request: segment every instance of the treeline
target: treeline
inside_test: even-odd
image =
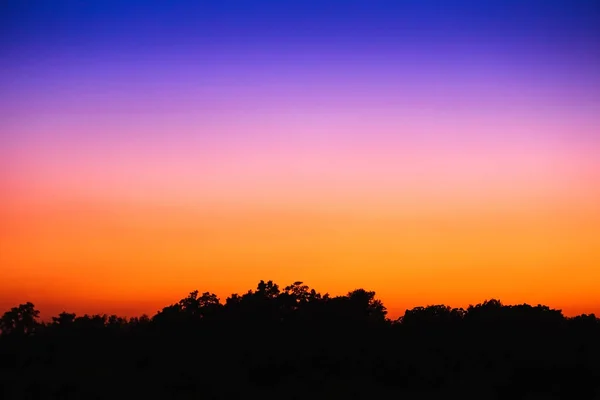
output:
[[[261,281],[255,290],[231,295],[223,303],[215,294],[195,292],[151,316],[124,318],[114,315],[77,315],[65,311],[46,323],[39,322],[39,312],[30,302],[6,311],[0,320],[0,372],[3,398],[234,398],[259,396],[263,398],[347,398],[458,395],[464,398],[582,398],[600,398],[600,320],[592,314],[568,318],[561,311],[540,305],[503,305],[499,300],[488,300],[464,309],[438,305],[413,308],[396,320],[388,319],[385,307],[372,291],[357,289],[344,296],[321,294],[300,282],[281,288],[271,281]]]

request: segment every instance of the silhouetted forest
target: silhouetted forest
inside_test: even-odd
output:
[[[22,304],[4,313],[0,321],[0,374],[2,399],[280,399],[410,399],[433,398],[511,399],[600,399],[600,320],[592,314],[568,318],[559,310],[540,305],[505,305],[494,299],[463,309],[434,304],[409,310],[398,320],[388,320],[385,307],[372,291],[360,289],[335,297],[319,293],[300,282],[281,288],[271,281],[261,281],[256,289],[242,295],[233,294],[223,302],[214,294],[195,291],[154,315],[126,319],[115,315],[78,315],[64,312],[45,323],[39,322],[39,312],[32,303]]]

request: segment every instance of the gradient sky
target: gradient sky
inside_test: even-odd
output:
[[[0,310],[31,300],[47,317],[65,310],[85,313],[152,314],[195,289],[226,295],[254,288],[260,279],[272,279],[283,286],[299,279],[320,291],[338,295],[359,287],[375,290],[395,318],[413,306],[442,303],[463,307],[495,296],[507,303],[541,303],[565,310],[566,315],[600,311],[600,85],[600,6],[597,1],[415,1],[8,1],[0,4]]]

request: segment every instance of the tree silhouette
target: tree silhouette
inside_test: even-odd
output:
[[[77,314],[73,313],[62,312],[61,314],[60,314],[56,317],[52,317],[52,324],[55,326],[62,328],[68,328],[72,326],[75,320]]]
[[[356,290],[349,292],[347,296],[353,311],[355,310],[356,314],[363,314],[366,319],[376,322],[384,322],[387,312],[387,310],[381,301],[375,298],[375,291],[367,291],[363,289],[356,289]]]
[[[39,312],[31,302],[7,310],[0,320],[0,394],[3,399],[38,398],[231,398],[250,397],[275,398],[281,393],[316,399],[336,396],[376,398],[382,397],[435,398],[457,394],[469,398],[553,398],[586,399],[600,398],[600,322],[593,313],[567,318],[561,312],[543,305],[506,305],[494,298],[462,309],[439,304],[409,309],[395,321],[388,319],[386,308],[373,291],[358,288],[340,296],[321,294],[299,280],[281,289],[275,282],[261,280],[254,290],[231,295],[222,303],[215,294],[196,290],[153,315],[128,318],[105,314],[77,316],[66,311],[52,317],[47,325],[39,322]]]
[[[0,320],[0,331],[4,334],[15,334],[28,335],[33,333],[36,329],[38,325],[37,318],[38,320],[40,312],[36,310],[34,304],[28,302],[12,309],[4,313],[4,314]]]
[[[443,305],[431,305],[426,307],[416,307],[410,310],[406,310],[404,316],[399,319],[404,326],[409,326],[426,327],[429,329],[435,329],[444,328],[450,325],[456,325],[462,322],[466,312],[461,308],[458,309]]]

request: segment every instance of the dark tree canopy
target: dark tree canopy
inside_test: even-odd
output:
[[[34,304],[28,302],[5,312],[0,321],[0,331],[4,334],[12,334],[29,335],[35,332],[36,329],[39,325],[37,321],[39,317],[40,312],[36,310]]]
[[[355,289],[342,296],[322,294],[300,281],[281,287],[272,281],[260,281],[255,289],[242,294],[232,294],[222,301],[214,293],[194,291],[151,316],[126,318],[115,315],[78,315],[65,311],[45,322],[39,320],[39,312],[31,302],[7,310],[0,319],[0,399],[45,398],[161,398],[311,398],[437,398],[457,395],[463,398],[537,398],[600,399],[600,320],[592,314],[566,318],[561,311],[541,305],[506,305],[494,298],[462,309],[439,304],[415,307],[396,320],[387,319],[387,309],[372,290]]]

